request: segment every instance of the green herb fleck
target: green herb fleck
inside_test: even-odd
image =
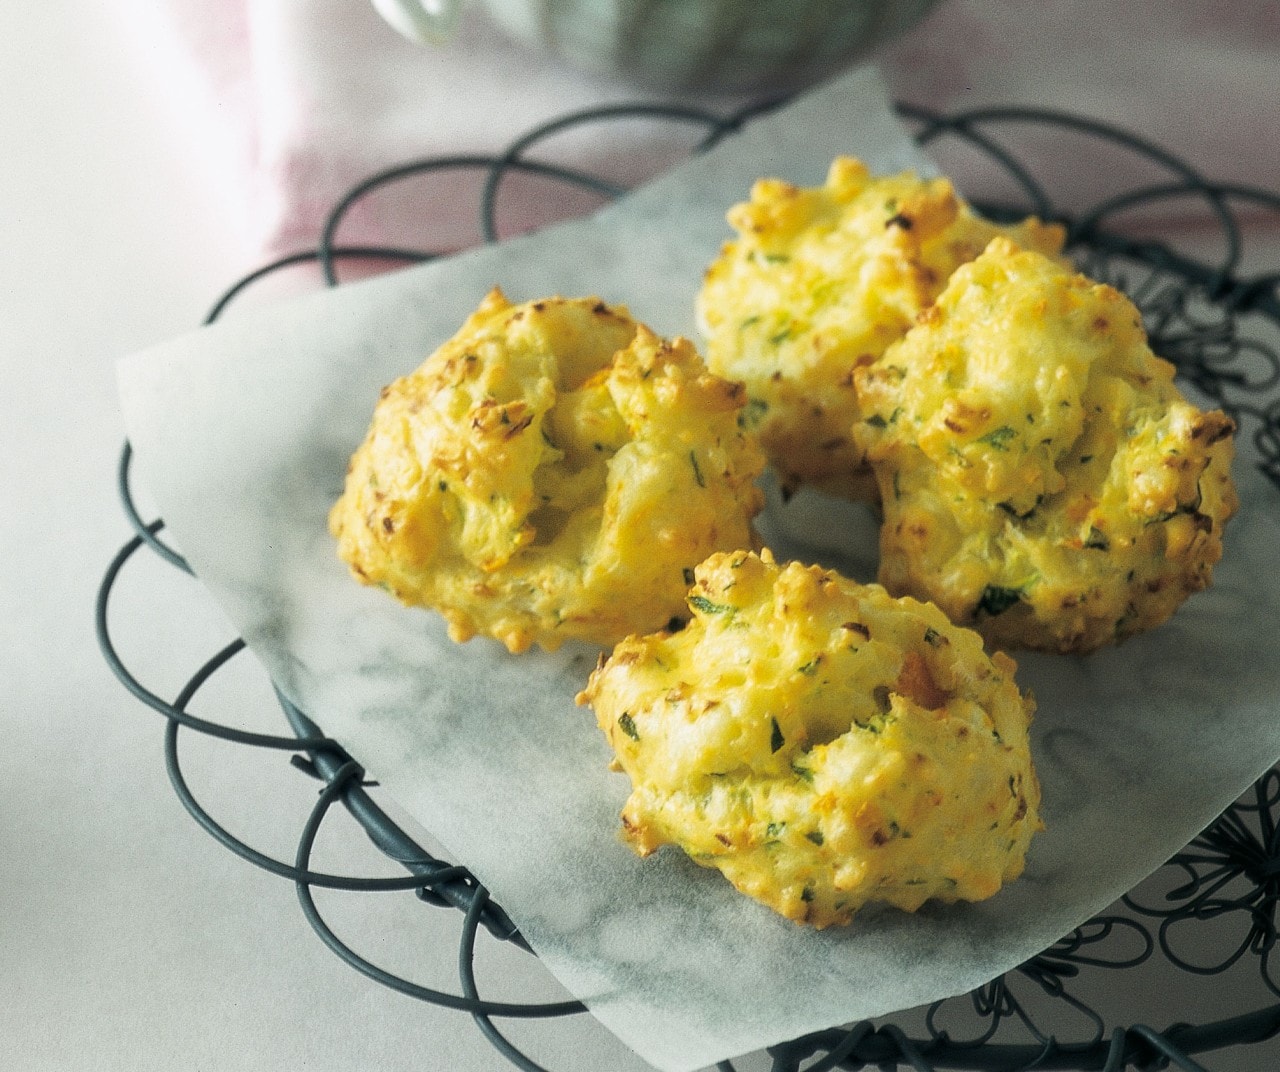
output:
[[[781,749],[785,742],[785,738],[776,718],[771,718],[771,734],[770,745],[771,753],[775,753]]]
[[[633,720],[629,713],[625,712],[619,716],[618,721],[619,726],[626,735],[634,741],[639,741],[640,738],[637,729]]]
[[[888,422],[881,414],[873,414],[865,419],[864,423],[876,428],[885,428]]]
[[[815,897],[815,892],[813,888],[806,886],[802,890],[800,895],[802,902],[808,903],[813,901]]]
[[[814,675],[823,659],[822,654],[820,654],[797,668],[798,673],[808,676]]]
[[[933,647],[938,647],[946,642],[944,637],[936,630],[932,627],[926,627],[923,640]]]
[[[770,838],[775,838],[780,837],[786,826],[786,822],[771,822],[767,824],[766,831],[766,836]]]
[[[824,841],[824,836],[821,831],[816,829],[805,833],[804,837],[816,845],[823,845]]]
[[[1001,451],[1005,451],[1010,440],[1016,436],[1017,432],[1011,426],[1002,426],[979,438],[977,442],[988,444],[994,449]]]
[[[1084,547],[1090,549],[1096,549],[1105,551],[1110,549],[1110,542],[1106,534],[1095,527],[1091,526],[1088,536],[1084,542]]]
[[[1021,600],[1023,593],[1022,589],[992,585],[987,585],[983,590],[976,609],[991,616],[996,616],[1004,612]]]
[[[682,570],[683,581],[688,585],[692,585],[695,581],[695,574],[693,569],[687,567]]]
[[[745,429],[754,429],[762,422],[769,408],[768,402],[762,399],[754,398],[749,398],[746,404],[738,416],[738,427]]]
[[[1037,495],[1033,503],[1030,508],[1024,511],[1019,511],[1010,502],[1001,502],[997,503],[997,507],[1012,517],[1018,520],[1026,520],[1032,517],[1036,512],[1043,499],[1043,495]]]
[[[865,720],[855,720],[855,724],[861,729],[873,734],[878,735],[882,733],[888,724],[896,720],[891,712],[878,713]]]
[[[690,450],[689,457],[695,478],[696,482],[699,487],[706,487],[705,480],[697,459],[695,451]]]
[[[793,758],[790,765],[793,773],[802,780],[809,784],[813,784],[814,774],[812,769],[806,766],[797,759]]]
[[[731,615],[736,612],[736,608],[728,604],[717,603],[699,594],[695,594],[688,597],[688,602],[695,610],[705,614],[726,614]]]

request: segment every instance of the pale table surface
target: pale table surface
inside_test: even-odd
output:
[[[162,762],[163,721],[121,690],[97,653],[92,628],[93,600],[103,568],[129,534],[113,489],[122,432],[115,397],[113,362],[124,353],[195,326],[223,287],[251,267],[227,237],[220,195],[177,149],[173,115],[136,73],[136,60],[102,5],[21,4],[9,11],[0,44],[0,197],[6,222],[0,270],[0,354],[8,386],[0,395],[0,440],[4,488],[0,522],[0,657],[4,678],[0,777],[0,1067],[18,1070],[394,1070],[453,1069],[470,1072],[508,1067],[463,1014],[427,1007],[364,979],[336,960],[309,931],[289,883],[242,863],[197,829],[172,794]],[[139,561],[113,618],[123,646],[146,682],[170,696],[226,629],[195,587]],[[192,775],[227,827],[266,851],[291,859],[296,831],[317,790],[278,757],[242,761],[234,749],[184,740]],[[402,895],[391,908],[379,898],[323,899],[352,940],[371,955],[420,973],[421,981],[452,990],[455,924]],[[535,1057],[553,1069],[639,1071],[642,1065],[588,1019],[517,1032]],[[318,864],[391,874],[354,831],[341,824],[325,838]],[[533,998],[555,998],[558,990],[528,958],[484,954],[500,984]],[[248,664],[219,687],[219,702],[271,712],[263,686]],[[1212,1055],[1206,1064],[1224,1072],[1259,1072],[1276,1064],[1274,1047]],[[1159,989],[1143,996],[1143,1015],[1157,1028],[1171,1020]],[[1280,261],[1280,243],[1272,239],[1254,248],[1260,263]],[[1229,987],[1205,1013],[1232,1009]]]

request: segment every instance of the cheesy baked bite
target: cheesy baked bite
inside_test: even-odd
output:
[[[731,208],[727,218],[738,233],[707,271],[697,305],[709,366],[720,375],[745,382],[749,396],[745,419],[758,435],[785,488],[806,482],[843,496],[874,501],[874,482],[849,431],[859,415],[852,370],[881,356],[890,343],[901,337],[937,296],[956,267],[976,257],[995,235],[1005,234],[1026,246],[1056,255],[1064,240],[1063,228],[1033,219],[1003,227],[977,216],[945,178],[922,179],[911,173],[874,178],[860,161],[842,156],[832,163],[824,186],[804,189],[774,178],[755,182],[748,201]]]
[[[1222,412],[1200,412],[1174,386],[1174,368],[1150,351],[1137,308],[1120,292],[1067,270],[1045,257],[997,238],[977,260],[958,269],[935,305],[906,336],[856,376],[863,414],[854,433],[876,472],[884,505],[879,580],[891,591],[934,601],[957,623],[971,624],[996,646],[1084,652],[1163,623],[1190,594],[1207,586],[1222,552],[1223,527],[1238,505],[1231,474],[1234,423]]]
[[[865,903],[882,902],[913,912],[929,899],[945,902],[986,899],[1022,872],[1030,839],[1039,828],[1040,792],[1027,741],[1033,702],[1014,684],[1015,663],[1002,653],[987,654],[977,633],[954,626],[937,608],[795,562],[780,567],[767,551],[718,553],[699,566],[688,601],[694,616],[685,629],[625,639],[596,669],[578,702],[589,702],[633,788],[621,814],[625,840],[643,856],[666,844],[677,845],[699,864],[720,870],[738,890],[793,920],[818,927],[846,923]]]
[[[594,299],[553,298],[513,305],[495,289],[459,330],[415,371],[384,388],[367,436],[351,461],[343,494],[329,516],[340,554],[360,581],[381,586],[406,604],[436,608],[456,642],[485,633],[519,653],[535,643],[549,650],[571,637],[609,646],[630,633],[652,630],[687,612],[684,599],[694,566],[713,551],[753,546],[751,520],[763,503],[754,482],[764,463],[759,449],[737,425],[745,398],[741,386],[711,375],[689,341],[663,341],[620,309]]]

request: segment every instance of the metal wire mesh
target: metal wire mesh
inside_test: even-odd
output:
[[[1191,1056],[1226,1046],[1259,1043],[1280,1033],[1280,986],[1273,974],[1280,886],[1280,773],[1272,771],[1165,867],[1174,880],[1152,903],[1137,893],[1016,969],[961,998],[933,1004],[911,1030],[890,1021],[819,1032],[768,1050],[774,1072],[878,1068],[1049,1069],[1202,1068]],[[291,734],[259,734],[192,715],[188,708],[206,683],[246,649],[238,639],[212,655],[170,702],[139,681],[120,656],[112,634],[110,604],[131,559],[145,549],[179,571],[191,572],[180,554],[162,539],[163,520],[146,521],[136,506],[130,483],[132,451],[125,443],[117,472],[121,503],[136,533],[110,561],[97,595],[96,624],[100,648],[111,669],[136,699],[165,717],[165,761],[175,793],[198,824],[240,858],[294,883],[303,913],[323,942],[352,967],[385,986],[428,1003],[468,1013],[498,1052],[519,1069],[541,1068],[498,1030],[495,1019],[560,1017],[585,1011],[578,1001],[533,1004],[491,1001],[481,996],[473,956],[481,928],[495,940],[529,951],[516,926],[464,867],[434,857],[401,829],[375,801],[360,766],[283,696],[276,695]],[[1176,364],[1183,383],[1231,414],[1258,447],[1259,467],[1280,487],[1280,355],[1251,328],[1280,328],[1280,272],[1243,277],[1244,240],[1236,212],[1242,206],[1280,216],[1280,193],[1209,181],[1167,151],[1121,129],[1067,114],[994,108],[947,117],[902,104],[898,110],[933,151],[954,140],[1008,178],[1018,195],[1008,202],[975,204],[993,219],[1019,218],[1030,212],[1068,225],[1068,247],[1087,274],[1125,289],[1142,311],[1154,350]],[[397,184],[454,171],[473,172],[481,190],[477,241],[495,242],[503,181],[515,173],[531,174],[611,200],[626,193],[616,182],[528,157],[561,131],[639,119],[680,124],[700,135],[690,151],[701,152],[769,104],[721,117],[699,109],[636,104],[574,112],[530,131],[498,154],[427,158],[385,170],[360,183],[334,206],[316,246],[276,259],[241,278],[214,303],[205,322],[212,322],[257,282],[301,265],[315,265],[325,286],[340,286],[340,266],[350,262],[395,266],[431,260],[444,251],[340,243],[342,221],[355,205]],[[291,862],[272,858],[233,836],[203,807],[184,778],[178,742],[183,729],[251,748],[287,752],[291,766],[322,783]],[[412,891],[423,903],[458,913],[458,990],[438,991],[383,969],[346,944],[324,919],[312,894],[318,888],[369,894]],[[1255,964],[1261,1006],[1228,1019],[1156,1030],[1126,1021],[1124,1010],[1106,1014],[1072,991],[1083,972],[1133,970],[1158,956],[1178,970],[1214,978],[1246,961]],[[1064,132],[1105,143],[1150,164],[1158,179],[1067,215],[1011,145],[1024,130]],[[327,817],[341,802],[379,850],[405,872],[380,879],[312,871],[312,849]],[[1113,225],[1132,210],[1177,202],[1193,205],[1221,238],[1222,258],[1209,264]],[[1178,946],[1185,923],[1239,919],[1242,937],[1212,964],[1193,963]],[[954,1027],[957,1008],[965,1010],[965,1030]]]

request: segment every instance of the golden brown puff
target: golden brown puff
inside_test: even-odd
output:
[[[873,179],[860,161],[841,156],[832,163],[824,186],[804,189],[776,179],[763,179],[754,184],[749,201],[734,207],[727,217],[738,233],[707,271],[697,306],[712,371],[745,382],[749,398],[746,415],[786,487],[808,482],[840,495],[874,501],[874,483],[849,432],[858,415],[852,370],[881,356],[890,343],[901,337],[937,296],[956,267],[976,257],[996,234],[1006,234],[1027,246],[1055,255],[1063,245],[1063,228],[1032,219],[1005,228],[978,217],[944,178],[921,179],[911,173]]]
[[[754,480],[764,466],[760,450],[737,426],[744,398],[741,386],[712,375],[687,340],[663,341],[625,312],[594,299],[548,299],[513,306],[495,289],[455,335],[414,372],[384,389],[366,439],[351,460],[344,493],[330,513],[341,556],[363,582],[382,586],[406,604],[433,607],[443,615],[456,642],[480,633],[495,637],[516,653],[535,643],[552,650],[568,636],[609,646],[629,633],[651,630],[686,612],[684,597],[693,567],[714,550],[754,546],[750,521],[762,505]]]
[[[957,623],[971,624],[995,646],[1081,653],[1163,623],[1190,594],[1207,586],[1222,552],[1222,529],[1238,504],[1230,473],[1234,424],[1223,412],[1199,412],[1175,388],[1173,367],[1151,353],[1137,308],[1119,292],[997,238],[978,259],[960,269],[922,322],[857,377],[863,415],[854,432],[876,472],[883,499],[880,581],[891,591],[934,601]]]
[[[987,898],[1022,872],[1029,841],[1038,829],[1040,792],[1027,741],[1033,703],[1014,684],[1015,663],[1001,652],[988,656],[977,633],[953,626],[937,608],[795,562],[779,568],[767,550],[715,554],[698,567],[689,600],[694,616],[684,630],[626,639],[601,662],[578,699],[591,705],[633,787],[621,816],[626,840],[640,856],[672,843],[705,866],[719,869],[736,888],[793,920],[820,927],[847,922],[862,905],[878,900],[912,912],[930,898],[947,902]]]

